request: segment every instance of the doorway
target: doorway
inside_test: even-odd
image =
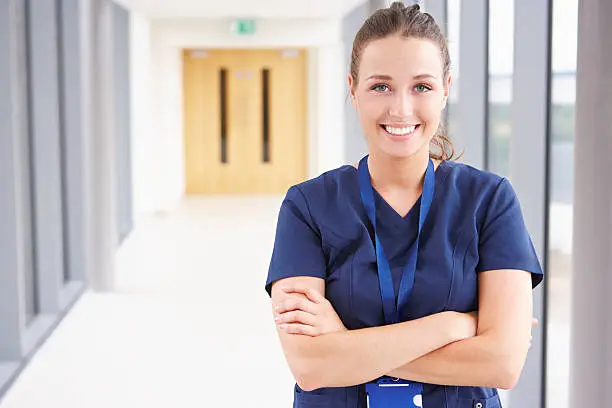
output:
[[[183,66],[186,194],[283,194],[290,186],[307,179],[307,119],[306,115],[307,97],[306,58],[304,50],[185,50],[183,54]]]

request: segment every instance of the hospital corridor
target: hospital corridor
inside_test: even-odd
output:
[[[373,248],[370,261],[345,249],[364,244],[345,230],[331,228],[352,216],[351,199],[359,204],[356,215],[381,217],[383,194],[366,203],[359,161],[374,150],[378,132],[396,143],[404,133],[416,134],[429,126],[370,124],[376,107],[398,98],[387,84],[373,82],[362,96],[346,81],[369,56],[358,46],[364,25],[384,9],[421,13],[422,21],[435,21],[448,47],[450,83],[432,141],[449,140],[460,157],[432,172],[428,164],[417,211],[459,195],[442,196],[445,172],[452,168],[504,181],[519,201],[525,235],[508,235],[507,255],[522,244],[532,256],[524,268],[499,267],[489,269],[542,269],[544,280],[533,288],[531,341],[520,376],[512,387],[427,385],[414,407],[435,408],[431,394],[445,395],[445,408],[533,408],[612,407],[612,317],[612,256],[612,186],[608,164],[611,149],[612,39],[612,2],[601,0],[406,0],[399,4],[389,0],[236,0],[230,3],[216,0],[1,0],[0,5],[0,408],[229,408],[342,407],[329,396],[338,394],[348,408],[366,408],[365,384],[307,390],[298,385],[287,362],[294,357],[279,333],[266,283],[281,261],[296,267],[286,275],[314,277],[313,241],[328,264],[324,271],[329,298],[346,289],[348,302],[339,296],[337,314],[350,331],[368,318],[341,318],[345,309],[364,310],[369,298],[357,295],[359,261],[377,272],[381,320],[387,318],[380,260],[392,265]],[[446,234],[455,240],[448,264],[452,265],[445,309],[451,310],[456,267],[467,288],[476,268],[464,267],[473,260],[459,228]],[[419,114],[417,92],[397,109]],[[333,177],[354,173],[354,186],[344,185]],[[390,211],[398,223],[409,222],[412,206],[406,214]],[[402,58],[400,50],[392,57],[376,54],[390,66]],[[380,243],[376,221],[370,231],[372,248]],[[416,217],[415,243],[421,242],[421,220]],[[470,194],[485,194],[485,182],[471,189]],[[325,210],[337,218],[316,219]],[[413,278],[421,272],[414,261]],[[311,187],[325,182],[327,190]]]

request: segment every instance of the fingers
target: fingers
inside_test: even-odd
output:
[[[539,320],[536,318],[532,318],[531,324],[532,328],[537,326],[539,324]],[[530,337],[529,348],[531,348],[532,344],[533,337],[531,334]]]
[[[275,313],[280,314],[296,310],[300,310],[308,313],[316,315],[317,309],[317,304],[301,296],[293,296],[286,299],[282,302],[276,305],[275,306]]]
[[[327,299],[318,291],[310,287],[306,287],[296,284],[293,285],[283,287],[280,289],[286,293],[297,293],[302,294],[310,300],[315,303],[321,303]]]
[[[319,335],[318,329],[312,326],[293,323],[288,324],[282,324],[278,327],[283,330],[288,334],[303,335],[309,336],[311,337],[315,337]]]
[[[297,323],[310,326],[316,326],[316,319],[314,315],[300,310],[288,312],[276,316],[275,320],[278,325],[286,324],[290,324]]]

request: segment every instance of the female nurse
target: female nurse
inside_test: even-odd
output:
[[[520,376],[530,344],[533,288],[541,282],[543,273],[523,219],[519,201],[510,183],[502,177],[453,161],[454,151],[449,139],[439,134],[441,114],[446,105],[451,82],[449,54],[445,40],[433,18],[416,5],[408,7],[397,1],[388,8],[376,11],[363,25],[354,39],[348,83],[352,100],[367,138],[369,153],[356,165],[346,165],[289,188],[280,210],[266,288],[271,297],[282,348],[297,383],[294,390],[294,407],[355,407],[501,408],[496,388],[511,389]]]

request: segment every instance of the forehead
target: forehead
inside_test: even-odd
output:
[[[403,37],[397,35],[371,41],[365,48],[362,54],[359,69],[359,75],[362,79],[375,74],[384,74],[392,76],[394,79],[411,78],[416,75],[425,74],[432,74],[441,80],[443,70],[441,54],[438,45],[429,40]]]

